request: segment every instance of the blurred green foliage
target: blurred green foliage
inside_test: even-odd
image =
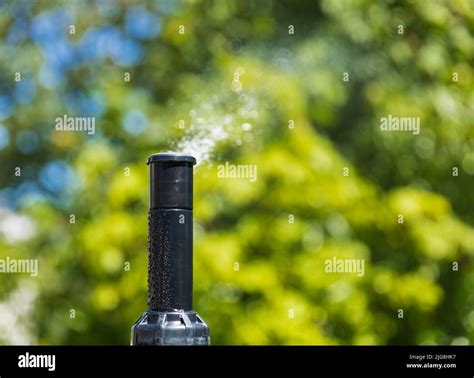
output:
[[[148,154],[179,147],[179,140],[212,139],[213,126],[224,127],[228,135],[211,148],[212,159],[202,162],[195,170],[194,308],[208,322],[214,344],[442,344],[474,342],[474,213],[474,158],[473,99],[474,15],[472,1],[438,1],[374,2],[366,0],[322,1],[207,1],[103,2],[0,2],[0,123],[9,135],[0,152],[1,170],[0,257],[39,258],[39,277],[1,274],[0,342],[30,342],[44,344],[128,344],[130,327],[146,306],[148,172],[145,163]],[[54,131],[54,119],[65,114],[86,114],[96,115],[96,135]],[[379,119],[389,114],[421,119],[421,134],[380,132]],[[365,259],[365,275],[324,273],[325,260],[334,258]],[[258,180],[217,178],[218,164],[257,164]],[[35,93],[29,101],[19,101],[8,107],[8,99],[19,84],[13,80],[16,72],[34,83]],[[14,215],[28,218],[34,229],[31,237],[7,237]],[[34,132],[38,141],[36,149],[21,147],[25,131]],[[87,34],[95,29],[98,48],[88,55]],[[137,11],[144,26],[137,31],[126,22]],[[50,174],[43,167],[59,161],[67,166]],[[126,47],[119,44],[108,27],[119,30]],[[22,167],[22,177],[14,176],[15,167]],[[242,130],[242,123],[251,123],[252,130]],[[44,15],[51,19],[37,25]]]

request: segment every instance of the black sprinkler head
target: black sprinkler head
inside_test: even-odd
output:
[[[148,217],[148,227],[149,231],[148,244],[148,308],[132,327],[131,345],[210,345],[209,328],[196,312],[192,311],[193,259],[193,166],[197,163],[194,157],[167,151],[151,155],[147,162],[150,168],[150,201]]]

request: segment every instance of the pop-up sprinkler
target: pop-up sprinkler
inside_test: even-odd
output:
[[[192,311],[193,257],[193,166],[196,162],[195,157],[169,152],[151,155],[147,162],[150,168],[150,202],[148,220],[149,235],[148,240],[148,308],[132,327],[131,345],[210,345],[209,328],[196,312]]]

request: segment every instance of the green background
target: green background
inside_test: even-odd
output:
[[[474,79],[472,69],[474,53],[474,14],[472,1],[237,1],[108,2],[104,1],[0,1],[0,257],[39,259],[39,275],[0,274],[0,342],[7,344],[129,344],[131,325],[146,308],[148,172],[145,161],[149,154],[168,149],[195,151],[200,163],[195,171],[194,246],[194,309],[208,322],[213,344],[466,344],[474,342],[474,189]],[[54,131],[55,119],[64,115],[96,117],[96,134]],[[380,118],[388,115],[420,118],[421,132],[380,132]],[[365,275],[324,273],[325,261],[334,258],[365,259]],[[218,178],[218,166],[225,164],[257,164],[258,180]],[[15,167],[21,167],[21,176],[15,176]]]

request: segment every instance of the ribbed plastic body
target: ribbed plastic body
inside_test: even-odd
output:
[[[180,209],[154,209],[149,211],[149,245],[148,268],[148,308],[155,310],[170,310],[175,309],[192,310],[192,295],[193,263],[192,246],[193,242],[192,233],[193,226],[192,221],[192,211]]]
[[[150,169],[150,207],[148,217],[149,236],[148,241],[148,309],[132,327],[132,345],[210,345],[209,330],[205,323],[192,309],[193,255],[193,166],[196,162],[193,157],[166,152],[149,156],[148,162]]]

